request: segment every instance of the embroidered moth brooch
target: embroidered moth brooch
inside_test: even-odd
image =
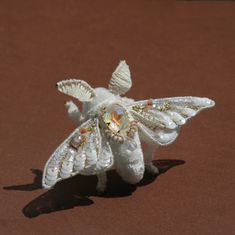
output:
[[[75,79],[65,80],[57,83],[57,89],[61,92],[76,98],[83,103],[83,108],[81,113],[78,107],[71,101],[66,103],[69,117],[75,122],[78,127],[74,130],[54,152],[46,163],[43,174],[42,185],[45,188],[50,188],[59,181],[73,176],[77,174],[86,175],[97,175],[98,179],[97,186],[97,192],[105,192],[107,181],[106,173],[110,168],[114,168],[122,178],[125,181],[131,184],[137,184],[143,177],[145,169],[149,174],[159,174],[159,169],[151,163],[154,156],[154,152],[157,146],[170,144],[177,138],[181,126],[185,124],[187,120],[193,117],[203,109],[213,107],[215,102],[207,98],[191,97],[180,97],[153,99],[138,101],[121,96],[131,88],[132,84],[129,68],[125,61],[121,61],[112,75],[108,89],[104,88],[93,88],[84,81]],[[145,142],[148,148],[144,157],[140,142]]]

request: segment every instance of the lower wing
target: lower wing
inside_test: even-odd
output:
[[[129,110],[133,116],[139,123],[139,129],[141,137],[148,142],[149,142],[161,145],[167,145],[173,142],[177,137],[179,133],[180,127],[186,123],[188,119],[192,118],[202,110],[208,108],[212,107],[216,104],[214,101],[207,98],[193,97],[173,97],[171,98],[165,98],[149,100],[139,101],[133,103],[129,106]]]
[[[113,156],[112,151],[109,144],[106,140],[104,136],[100,134],[98,119],[90,119],[74,130],[69,136],[54,152],[48,160],[45,166],[43,174],[42,183],[43,188],[49,188],[56,184],[60,180],[71,177],[77,174],[87,175],[91,175],[98,174],[110,168],[113,164]]]

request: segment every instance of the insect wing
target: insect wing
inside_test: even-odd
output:
[[[193,97],[174,97],[170,98],[165,98],[150,100],[138,101],[130,106],[130,111],[135,119],[139,122],[140,136],[148,142],[153,142],[160,145],[165,145],[169,144],[174,141],[177,137],[179,133],[180,127],[185,124],[187,120],[194,116],[202,110],[214,106],[214,101],[207,98]]]
[[[129,67],[126,63],[126,61],[120,61],[119,65],[117,67],[113,73],[109,85],[109,90],[115,94],[120,94],[118,95],[124,94],[130,89],[132,85],[131,74],[129,68]]]
[[[100,173],[110,168],[113,164],[113,155],[109,144],[106,140],[104,136],[100,134],[98,119],[90,119],[79,127],[75,129],[63,143],[56,149],[47,162],[44,169],[43,175],[42,184],[44,188],[50,188],[59,181],[73,176],[77,174],[87,175],[91,175]]]
[[[69,95],[77,99],[82,102],[90,102],[95,97],[95,93],[93,88],[86,82],[81,80],[74,79],[70,79],[68,80],[64,80],[57,83],[57,89],[61,92],[65,94]]]

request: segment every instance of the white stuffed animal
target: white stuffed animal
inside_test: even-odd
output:
[[[153,165],[152,161],[156,147],[160,145],[167,145],[173,142],[177,138],[181,126],[185,124],[188,119],[194,116],[203,109],[213,107],[215,102],[207,98],[191,97],[180,97],[153,99],[138,101],[121,96],[131,88],[132,84],[129,68],[125,61],[121,61],[116,69],[113,73],[108,89],[104,88],[93,88],[84,81],[75,79],[65,80],[57,83],[57,88],[61,92],[76,98],[83,103],[83,109],[81,113],[77,106],[71,101],[66,103],[69,116],[78,126],[53,153],[45,165],[42,181],[42,186],[49,189],[59,181],[73,176],[77,174],[86,175],[97,175],[98,179],[97,188],[97,192],[105,192],[107,181],[106,173],[110,168],[114,168],[122,178],[125,181],[131,184],[137,184],[143,177],[145,170],[151,174],[159,174],[158,168]],[[149,145],[144,158],[141,144],[142,141]]]

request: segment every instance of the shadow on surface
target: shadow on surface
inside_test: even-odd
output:
[[[33,191],[37,189],[40,189],[41,187],[42,171],[37,169],[31,169],[31,171],[35,176],[33,182],[28,184],[18,185],[7,186],[3,187],[3,189],[7,190],[11,190],[28,191]]]
[[[141,182],[136,185],[131,185],[124,182],[117,174],[114,170],[108,171],[108,182],[107,191],[102,195],[98,195],[96,191],[96,183],[97,181],[96,176],[86,176],[78,175],[68,179],[58,182],[54,187],[33,200],[26,205],[22,210],[23,214],[27,217],[32,218],[40,215],[41,214],[48,213],[61,210],[68,209],[79,206],[87,206],[93,204],[93,201],[88,196],[111,197],[122,197],[131,195],[135,191],[138,186],[146,185],[151,183],[160,175],[164,173],[171,168],[175,166],[180,165],[186,162],[182,160],[155,160],[154,163],[160,170],[160,174],[156,176],[153,176],[146,174]],[[41,187],[41,183],[42,171],[34,169],[30,170],[35,174],[34,182],[30,184],[7,186],[4,187],[5,190],[13,190],[30,191],[42,188]]]

